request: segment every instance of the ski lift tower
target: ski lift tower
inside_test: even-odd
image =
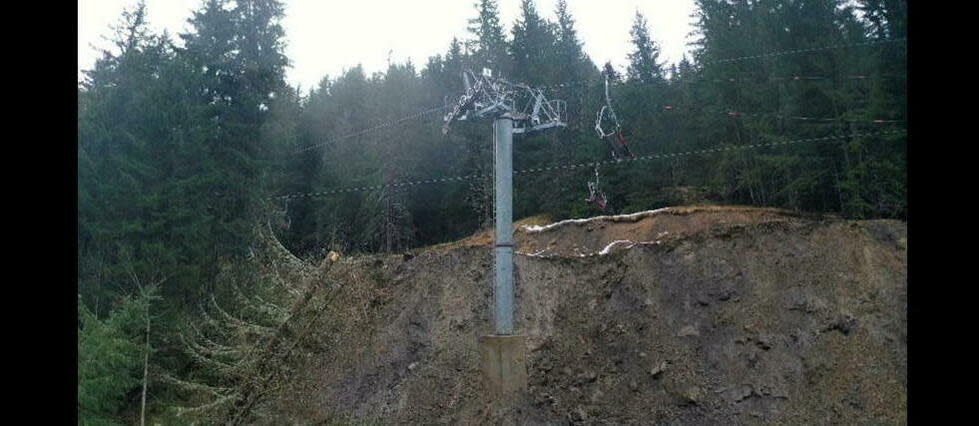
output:
[[[493,117],[495,196],[495,216],[494,335],[480,336],[479,345],[482,370],[488,391],[499,396],[513,395],[527,388],[525,336],[513,334],[514,292],[513,274],[512,185],[512,134],[523,134],[558,127],[565,127],[565,102],[560,100],[547,100],[540,89],[494,77],[489,69],[484,68],[482,74],[477,76],[470,69],[462,73],[466,91],[444,118],[443,134],[448,133],[450,122]]]

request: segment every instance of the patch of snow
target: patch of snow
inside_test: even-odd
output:
[[[610,243],[603,249],[597,254],[602,255],[607,255],[612,247],[618,244],[625,243],[627,243],[631,244],[626,248],[629,248],[636,244],[629,240],[615,240]]]
[[[568,224],[573,223],[578,224],[587,223],[592,221],[601,220],[631,219],[659,213],[673,209],[670,207],[644,211],[623,215],[604,215],[587,218],[572,219],[568,219],[543,226],[537,225],[525,225],[520,228],[526,232],[531,233],[541,232]]]

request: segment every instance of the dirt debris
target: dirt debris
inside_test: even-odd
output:
[[[517,231],[517,251],[527,254],[547,249],[547,256],[516,256],[516,331],[528,336],[528,393],[502,405],[485,399],[480,382],[476,345],[478,336],[491,333],[493,240],[442,246],[407,256],[341,256],[330,274],[328,313],[313,331],[320,336],[318,356],[296,366],[299,379],[272,397],[268,407],[286,423],[471,424],[743,424],[907,423],[907,326],[906,223],[898,221],[846,221],[831,217],[804,217],[772,209],[696,207],[660,211],[624,220],[612,218],[567,223],[536,232]],[[617,245],[603,256],[596,254],[617,239],[637,243]]]

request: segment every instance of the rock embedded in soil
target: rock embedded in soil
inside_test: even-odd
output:
[[[680,396],[680,405],[696,405],[702,400],[703,396],[703,392],[700,387],[696,386],[690,386],[683,391]]]
[[[700,334],[696,327],[692,325],[688,325],[681,328],[677,334],[677,337],[699,336]]]
[[[725,392],[728,397],[735,402],[739,402],[749,397],[754,393],[753,389],[751,385],[746,384],[744,385],[735,386]]]
[[[652,368],[650,372],[651,376],[654,378],[659,378],[666,370],[668,366],[668,364],[665,360],[658,365]]]

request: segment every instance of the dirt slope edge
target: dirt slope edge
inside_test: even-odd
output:
[[[604,255],[576,257],[573,250],[554,257],[516,256],[517,331],[529,337],[530,390],[520,404],[492,410],[480,390],[476,346],[477,336],[490,333],[492,254],[487,246],[463,246],[426,252],[414,257],[376,256],[344,259],[331,273],[330,310],[312,331],[321,337],[316,356],[296,365],[298,380],[272,397],[267,408],[287,423],[352,419],[389,423],[619,424],[906,423],[906,224],[898,221],[850,221],[762,215],[759,220],[733,224],[712,222],[710,226],[662,237],[656,243],[625,245]],[[606,229],[622,225],[609,222]]]

